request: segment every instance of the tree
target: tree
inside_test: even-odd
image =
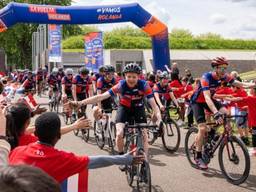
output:
[[[7,55],[9,65],[16,65],[17,68],[31,68],[31,61],[32,39],[32,33],[37,30],[38,25],[34,24],[17,24],[5,32],[0,34],[0,48],[4,48]],[[72,0],[16,0],[15,2],[25,3],[53,5],[62,5],[64,6],[71,5]],[[63,27],[63,36],[66,37],[73,35],[81,34],[82,31],[79,26],[67,25]],[[5,0],[0,2],[0,8],[3,7],[14,0]]]
[[[219,40],[223,39],[221,35],[219,34],[214,33],[210,32],[202,34],[201,34],[197,37],[200,39],[212,39]]]
[[[170,34],[170,37],[173,38],[179,38],[188,39],[192,39],[193,37],[193,35],[189,30],[185,29],[173,29]]]

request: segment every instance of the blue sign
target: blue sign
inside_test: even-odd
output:
[[[61,47],[62,37],[62,27],[61,25],[57,25],[51,24],[52,25],[48,25],[48,29],[49,51],[49,62],[62,62],[62,51]]]
[[[85,50],[85,64],[87,68],[94,72],[98,72],[99,67],[103,65],[103,47],[102,32],[93,32],[86,34],[84,38]]]

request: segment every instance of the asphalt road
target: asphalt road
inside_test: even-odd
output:
[[[220,170],[217,155],[215,157],[211,162],[207,171],[198,170],[191,167],[186,158],[184,151],[184,141],[186,130],[182,129],[182,135],[180,148],[176,153],[170,154],[163,149],[161,140],[160,139],[152,146],[150,146],[150,162],[152,178],[153,191],[158,192],[205,192],[203,191],[212,192],[225,192],[229,191],[236,192],[245,192],[256,191],[256,157],[251,158],[251,168],[250,175],[246,182],[239,186],[232,185],[226,181]],[[128,186],[126,179],[125,174],[119,170],[117,166],[110,167],[93,170],[90,170],[89,177],[89,192],[136,192],[135,188]],[[63,136],[57,144],[57,148],[68,151],[73,152],[78,155],[92,155],[109,154],[107,149],[101,150],[96,145],[92,130],[91,132],[89,142],[85,143],[81,138],[76,136],[72,133]],[[87,113],[91,115],[91,107],[88,106]],[[46,99],[40,99],[40,101],[46,102]]]

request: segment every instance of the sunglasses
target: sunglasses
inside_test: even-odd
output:
[[[227,67],[218,67],[218,69],[220,69],[222,71],[226,71],[227,69]]]
[[[67,74],[68,76],[72,76],[74,74]]]

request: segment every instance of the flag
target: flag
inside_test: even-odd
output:
[[[64,192],[88,192],[88,170],[85,169],[85,170],[81,172],[70,177],[61,184],[61,191]]]

